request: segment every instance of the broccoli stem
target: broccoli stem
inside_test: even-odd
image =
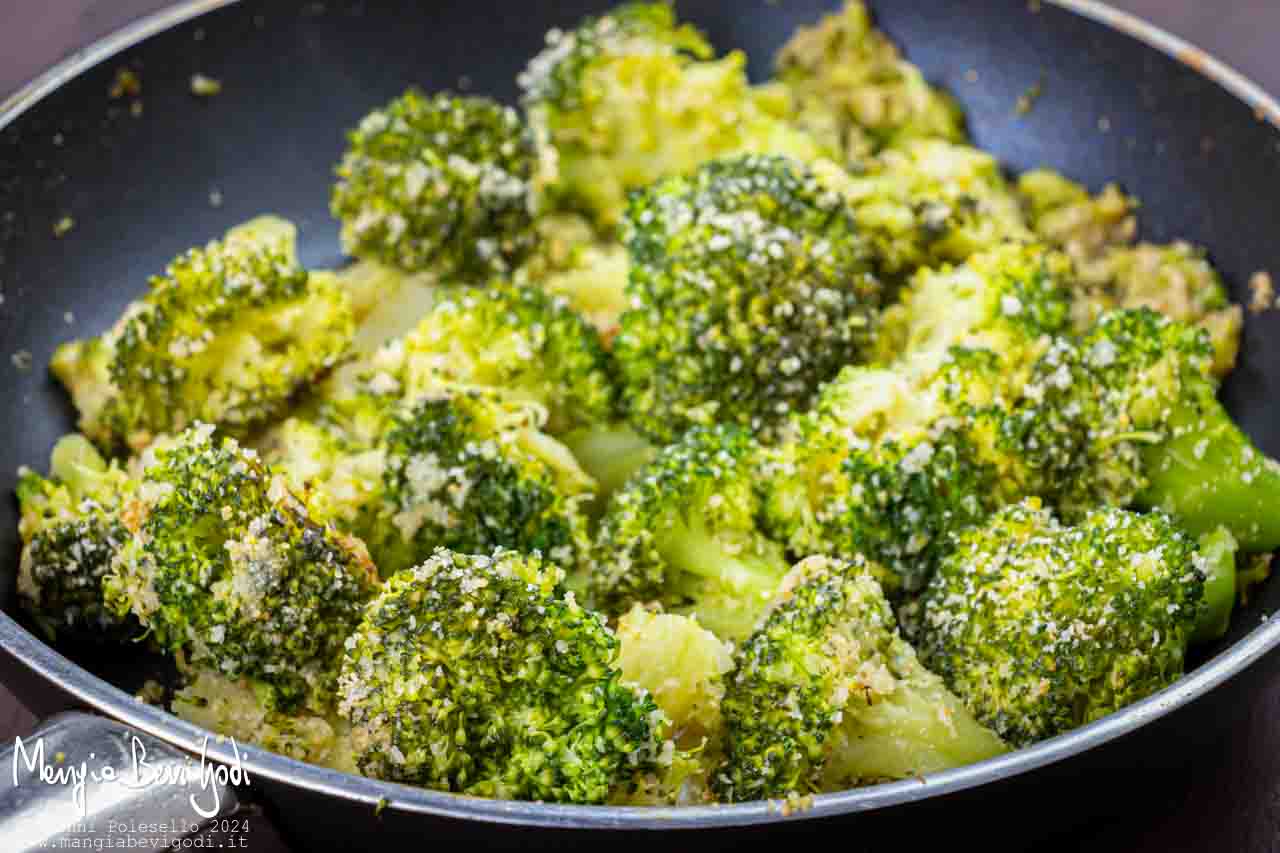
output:
[[[1176,516],[1186,531],[1200,536],[1225,526],[1245,552],[1272,551],[1280,544],[1280,466],[1257,449],[1220,404],[1207,386],[1170,412],[1164,442],[1144,445],[1141,449],[1147,486],[1135,499],[1138,506],[1163,509]]]
[[[651,444],[628,426],[621,424],[603,424],[574,430],[563,436],[562,440],[576,458],[583,469],[595,479],[600,489],[600,497],[605,498],[622,487],[633,473],[652,459],[656,451]]]
[[[1237,584],[1235,557],[1238,543],[1227,528],[1219,528],[1200,537],[1199,550],[1207,576],[1204,588],[1205,607],[1190,637],[1190,643],[1210,642],[1223,636],[1227,631],[1235,604]]]

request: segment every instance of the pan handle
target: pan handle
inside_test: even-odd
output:
[[[77,711],[52,716],[27,738],[19,738],[0,754],[0,836],[8,849],[29,851],[77,847],[93,849],[164,849],[218,821],[230,818],[243,804],[236,791],[235,770],[201,760],[117,721]]]

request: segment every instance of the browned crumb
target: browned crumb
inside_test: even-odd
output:
[[[1019,115],[1026,115],[1032,110],[1036,103],[1043,93],[1043,81],[1038,81],[1020,95],[1015,105],[1015,112]]]
[[[190,89],[192,94],[198,97],[212,97],[221,93],[222,89],[222,84],[219,80],[200,73],[197,73],[191,76],[190,85]]]
[[[119,68],[109,90],[109,97],[113,99],[119,99],[126,96],[135,97],[140,96],[142,89],[141,79],[137,73],[127,68]]]
[[[30,370],[33,362],[33,358],[32,353],[28,350],[23,349],[15,352],[11,355],[11,360],[15,368],[24,372]]]
[[[139,99],[131,102],[130,107],[130,115],[135,118],[141,117],[144,111],[143,102]]]
[[[1251,314],[1257,314],[1276,306],[1276,295],[1272,279],[1268,271],[1261,270],[1254,273],[1250,278],[1248,284],[1251,294],[1251,298],[1248,308]]]

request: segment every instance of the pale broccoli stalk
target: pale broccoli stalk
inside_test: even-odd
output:
[[[776,59],[777,77],[794,97],[796,123],[843,153],[845,159],[852,162],[878,149],[918,138],[938,138],[960,143],[965,140],[964,118],[957,103],[946,93],[928,83],[918,68],[902,58],[894,44],[874,26],[862,0],[848,0],[841,11],[826,16],[813,26],[799,28],[780,51]]]
[[[629,259],[625,247],[615,238],[598,234],[590,222],[580,215],[569,213],[550,213],[537,220],[538,248],[512,278],[516,283],[533,285],[563,298],[596,328],[607,345],[617,333],[619,317],[627,306],[625,291],[629,269]]]
[[[756,529],[757,498],[754,483],[758,447],[747,432],[733,427],[699,428],[691,429],[680,441],[662,450],[652,462],[640,469],[608,503],[597,537],[590,581],[594,603],[612,613],[623,613],[635,603],[659,602],[669,611],[696,614],[699,622],[724,639],[737,639],[747,635],[788,567],[782,546]]]
[[[659,759],[666,720],[647,693],[624,683],[618,664],[618,641],[598,616],[556,591],[563,574],[535,557],[499,550],[491,556],[467,556],[442,550],[422,564],[389,579],[348,642],[339,688],[341,714],[351,722],[358,765],[366,775],[480,796],[578,803],[604,802],[616,784]]]
[[[1093,510],[1077,526],[1065,526],[1035,498],[1002,510],[986,524],[961,533],[919,602],[919,620],[912,616],[917,644],[925,663],[941,675],[978,718],[1016,746],[1025,745],[1094,721],[1168,686],[1182,675],[1186,648],[1193,635],[1210,629],[1232,602],[1230,592],[1209,605],[1205,602],[1207,562],[1232,559],[1225,539],[1200,554],[1194,541],[1162,513],[1140,515],[1116,508]]]
[[[84,435],[74,434],[61,437],[52,450],[48,478],[21,468],[17,488],[20,513],[19,532],[22,542],[17,588],[24,606],[52,639],[60,631],[116,631],[137,626],[132,620],[122,618],[104,605],[102,585],[115,556],[129,535],[120,518],[121,507],[136,485],[116,462],[107,463]]]
[[[80,429],[102,448],[140,450],[159,434],[177,432],[199,419],[240,435],[279,416],[299,391],[337,364],[347,351],[355,329],[347,295],[325,277],[313,278],[297,265],[294,247],[296,228],[280,220],[266,217],[229,232],[224,240],[179,256],[162,275],[152,279],[148,295],[130,305],[114,328],[98,338],[61,345],[52,359],[51,370],[71,392],[80,414]]]
[[[338,181],[332,190],[331,211],[342,223],[342,241],[349,254],[372,258],[408,271],[428,271],[437,277],[479,280],[514,270],[533,246],[531,183],[535,157],[533,140],[516,111],[486,98],[431,95],[413,89],[365,117],[349,135],[348,147],[337,169]]]
[[[268,470],[254,454],[230,438],[214,439],[211,427],[200,425],[186,431],[170,445],[155,452],[134,495],[120,514],[132,536],[119,552],[104,586],[107,605],[120,616],[133,614],[162,649],[186,653],[192,664],[256,682],[268,708],[288,711],[307,703],[321,703],[332,692],[343,642],[358,621],[362,607],[376,591],[376,572],[362,543],[316,523],[278,475]]]
[[[1007,749],[998,736],[977,722],[937,676],[922,666],[911,646],[900,636],[892,611],[865,560],[846,562],[813,556],[799,563],[784,581],[764,621],[738,651],[722,706],[725,721],[726,759],[712,777],[714,789],[726,800],[740,801],[801,795],[927,774],[996,756]]]
[[[766,438],[788,414],[809,408],[818,386],[846,364],[863,359],[872,340],[880,287],[871,275],[868,249],[839,197],[823,189],[807,168],[786,158],[751,155],[709,163],[689,175],[665,179],[632,198],[627,217],[632,267],[627,291],[631,301],[613,346],[629,423],[655,442],[669,442],[690,426],[730,423],[746,426]]]
[[[629,3],[599,17],[585,19],[576,29],[548,32],[546,47],[518,78],[529,119],[540,143],[539,180],[554,204],[581,210],[606,231],[619,223],[629,190],[643,187],[664,176],[680,174],[712,158],[746,152],[780,153],[811,161],[826,153],[823,147],[785,120],[790,107],[773,92],[755,92],[747,81],[745,55],[736,51],[716,60],[710,44],[691,25],[678,25],[667,3]]]
[[[653,459],[658,451],[652,444],[624,423],[607,423],[592,427],[584,427],[562,436],[562,441],[585,471],[597,484],[596,500],[606,500],[625,485],[633,474]]]

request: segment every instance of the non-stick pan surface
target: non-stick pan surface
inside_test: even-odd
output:
[[[514,79],[549,27],[569,25],[603,3],[478,0],[282,3],[203,0],[141,25],[95,53],[73,61],[0,109],[0,323],[0,490],[11,493],[19,464],[42,465],[55,438],[73,427],[71,407],[43,369],[57,342],[102,331],[171,257],[258,213],[275,212],[299,223],[301,260],[315,268],[343,262],[326,198],[346,127],[411,84],[515,98]],[[1115,178],[1141,199],[1144,238],[1161,241],[1181,236],[1208,246],[1238,300],[1248,302],[1247,279],[1256,269],[1280,269],[1280,140],[1274,103],[1228,71],[1170,38],[1084,0],[1029,4],[1024,0],[903,0],[873,4],[880,22],[930,78],[947,86],[964,104],[975,141],[1017,170],[1045,164],[1096,187]],[[1280,606],[1280,583],[1272,583],[1237,617],[1229,638],[1195,662],[1199,668],[1172,690],[1089,728],[993,762],[931,778],[818,798],[813,808],[787,820],[765,806],[681,810],[586,809],[467,800],[350,777],[255,752],[247,763],[299,837],[330,841],[372,829],[414,837],[479,831],[472,819],[550,827],[685,828],[784,822],[791,832],[815,826],[803,817],[846,815],[939,797],[978,823],[981,808],[1022,809],[1042,785],[1069,785],[1086,766],[1090,779],[1075,791],[1080,804],[1135,764],[1149,772],[1179,762],[1179,744],[1212,738],[1215,726],[1230,724],[1247,679],[1226,680],[1280,642],[1280,626],[1259,618]],[[186,746],[199,744],[200,731],[137,702],[82,671],[129,691],[167,672],[162,662],[131,648],[62,646],[63,659],[0,615],[4,648],[58,688],[31,694],[48,707],[67,694]],[[679,13],[705,29],[717,46],[744,48],[756,78],[768,74],[770,57],[790,32],[838,4],[816,0],[683,0]],[[1234,416],[1268,453],[1280,455],[1280,320],[1266,314],[1247,318],[1241,364],[1222,391]],[[0,501],[0,605],[26,627],[13,602],[17,559],[16,506]],[[111,98],[112,81],[122,67],[141,77],[140,97]],[[189,92],[194,72],[221,79],[222,94],[201,100]],[[1014,109],[1020,95],[1037,84],[1044,93],[1025,116]],[[375,819],[373,805],[385,797],[390,802]]]

